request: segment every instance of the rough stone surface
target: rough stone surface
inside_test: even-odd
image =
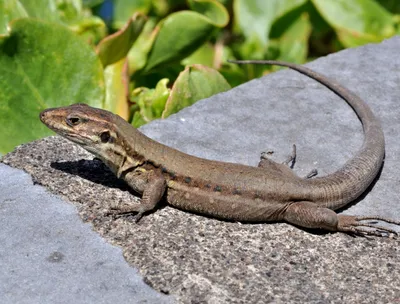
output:
[[[94,229],[109,241],[122,247],[126,259],[139,270],[148,284],[159,291],[173,295],[182,303],[355,303],[400,302],[400,240],[383,238],[355,238],[341,233],[327,234],[303,230],[284,223],[266,224],[244,224],[221,221],[188,213],[166,206],[147,216],[136,226],[129,217],[113,218],[105,214],[109,208],[121,204],[134,202],[137,198],[98,161],[78,147],[58,137],[51,137],[19,147],[3,159],[4,163],[23,169],[32,175],[35,181],[74,203],[83,219],[92,223]],[[273,149],[278,160],[283,160],[289,152],[292,143],[297,143],[298,159],[295,170],[300,175],[304,175],[317,166],[321,176],[335,171],[358,150],[362,142],[362,128],[356,116],[345,102],[314,81],[292,71],[282,71],[248,83],[227,92],[202,101],[163,121],[155,121],[141,129],[150,137],[188,153],[207,158],[256,165],[261,151]],[[400,108],[397,103],[400,92],[400,58],[397,54],[400,47],[400,37],[377,44],[344,51],[310,63],[310,67],[340,82],[365,99],[382,122],[387,141],[385,165],[377,182],[359,201],[343,212],[350,214],[377,215],[400,219],[399,176],[400,171],[398,133],[400,129]]]

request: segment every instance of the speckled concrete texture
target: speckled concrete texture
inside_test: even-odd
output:
[[[164,205],[135,224],[129,216],[114,218],[106,214],[107,210],[120,204],[134,203],[138,198],[124,184],[113,176],[103,164],[81,149],[59,137],[51,137],[18,147],[15,151],[4,157],[3,162],[26,171],[32,175],[35,182],[64,197],[76,205],[83,220],[92,223],[94,230],[110,242],[121,247],[128,262],[139,269],[146,283],[161,292],[175,296],[180,303],[400,303],[400,240],[387,238],[360,238],[339,233],[329,234],[303,230],[284,223],[266,224],[245,224],[221,221],[181,211]],[[322,175],[335,171],[358,150],[362,142],[362,128],[356,116],[345,102],[314,81],[292,71],[281,71],[202,101],[163,121],[155,121],[141,129],[150,137],[188,153],[207,158],[256,165],[261,151],[274,150],[276,159],[283,160],[290,152],[292,143],[297,143],[298,157],[295,171],[303,176],[316,167]],[[310,67],[340,82],[365,99],[382,122],[387,141],[385,165],[376,183],[364,196],[344,212],[349,214],[378,215],[400,219],[399,175],[400,171],[398,133],[400,129],[400,109],[398,101],[400,94],[400,59],[397,55],[400,48],[400,38],[396,37],[383,43],[347,50],[310,63]]]

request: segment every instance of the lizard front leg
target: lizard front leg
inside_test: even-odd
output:
[[[283,219],[290,223],[307,228],[314,228],[332,231],[338,231],[362,235],[369,235],[382,236],[391,233],[398,235],[396,231],[376,224],[376,221],[382,221],[396,225],[400,225],[400,221],[397,221],[385,218],[374,216],[362,216],[340,215],[336,214],[333,210],[323,207],[321,207],[311,202],[303,201],[290,204],[285,211]],[[371,221],[375,221],[372,223],[366,223],[363,221]]]
[[[157,172],[153,171],[147,171],[143,174],[146,174],[146,178],[140,177],[139,182],[135,180],[135,187],[139,184],[143,191],[141,202],[138,204],[127,206],[119,207],[116,213],[120,214],[125,213],[138,212],[134,217],[134,221],[137,222],[140,220],[145,212],[152,210],[156,207],[157,203],[161,200],[165,192],[166,188],[166,181],[163,175]],[[128,184],[132,182],[127,180]]]

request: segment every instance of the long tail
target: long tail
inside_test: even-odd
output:
[[[331,206],[326,206],[336,209],[341,207],[356,198],[364,192],[374,179],[378,173],[382,165],[385,152],[385,143],[383,131],[380,122],[372,112],[369,106],[359,97],[352,92],[335,81],[308,68],[300,65],[285,62],[269,60],[253,60],[233,61],[232,59],[231,63],[244,64],[257,64],[276,65],[290,68],[299,72],[317,81],[345,100],[353,109],[359,118],[363,126],[364,134],[364,141],[362,147],[355,156],[351,159],[338,171],[327,176],[310,180],[310,184],[321,191],[320,195],[324,196],[333,201],[337,201]],[[338,196],[344,197],[342,199]]]

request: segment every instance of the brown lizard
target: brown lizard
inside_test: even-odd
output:
[[[365,135],[364,142],[359,152],[340,169],[332,174],[311,179],[298,177],[286,164],[280,164],[262,156],[258,167],[208,160],[189,155],[155,141],[140,132],[120,117],[107,111],[80,104],[44,110],[40,115],[41,121],[58,134],[76,143],[102,160],[118,177],[126,181],[129,186],[142,195],[142,202],[122,209],[118,212],[137,212],[135,217],[138,221],[145,212],[152,210],[163,197],[172,205],[181,209],[229,220],[248,222],[285,221],[303,227],[345,232],[363,235],[383,235],[397,234],[394,230],[378,225],[377,220],[400,225],[400,221],[374,216],[355,216],[338,214],[332,211],[340,208],[353,201],[363,193],[375,178],[383,163],[385,145],[383,132],[380,124],[367,104],[354,94],[334,81],[305,67],[290,63],[271,61],[243,61],[235,63],[247,63],[270,64],[288,67],[315,79],[344,99],[355,111],[362,123]]]

